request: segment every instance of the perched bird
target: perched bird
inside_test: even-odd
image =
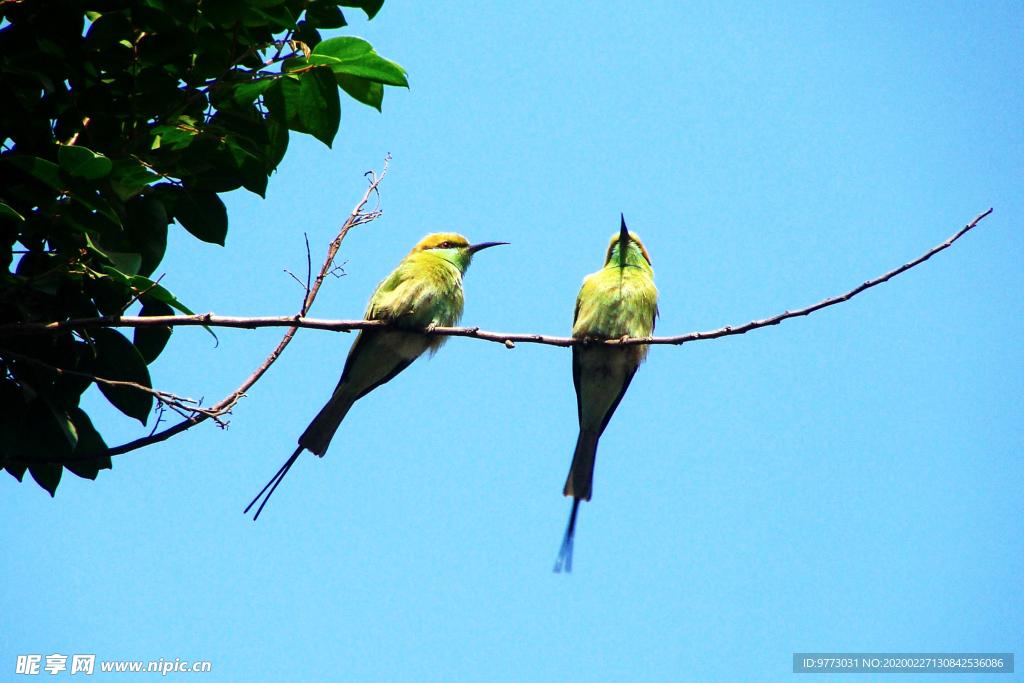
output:
[[[627,389],[637,369],[646,357],[649,346],[633,345],[617,348],[597,343],[573,346],[573,376],[577,400],[580,433],[563,494],[574,498],[568,525],[554,569],[555,573],[571,572],[574,535],[579,502],[591,499],[594,464],[599,439]],[[649,337],[653,333],[658,312],[657,297],[649,255],[637,235],[628,231],[623,216],[620,231],[611,238],[603,269],[586,277],[577,298],[572,335],[574,339],[607,340]]]
[[[425,236],[389,276],[378,285],[370,299],[364,319],[388,321],[392,327],[385,329],[363,329],[358,335],[350,350],[339,382],[331,398],[298,439],[298,448],[246,509],[245,513],[270,489],[252,519],[257,518],[276,488],[304,449],[320,457],[324,455],[337,429],[354,402],[374,389],[392,379],[426,351],[436,352],[446,341],[446,337],[403,331],[456,325],[462,315],[464,302],[462,278],[476,252],[507,242],[488,242],[471,245],[463,236],[452,233],[437,233]]]

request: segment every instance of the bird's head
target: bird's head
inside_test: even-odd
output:
[[[487,242],[475,244],[470,244],[466,238],[456,233],[436,233],[425,236],[413,249],[411,253],[427,253],[443,259],[453,264],[463,273],[468,267],[474,254],[479,251],[494,246],[508,244],[504,242]]]
[[[651,261],[648,253],[638,236],[627,229],[623,216],[621,220],[620,231],[612,236],[606,255],[605,268],[610,266],[624,268],[630,266],[640,267],[647,270],[651,270]]]

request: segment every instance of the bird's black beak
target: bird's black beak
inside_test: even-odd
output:
[[[478,251],[496,246],[510,244],[506,242],[485,242],[483,243],[473,244],[468,247],[469,254],[474,254]]]
[[[620,235],[619,244],[620,268],[625,268],[626,264],[626,255],[630,239],[628,230],[624,220],[624,214],[620,214],[621,220]]]

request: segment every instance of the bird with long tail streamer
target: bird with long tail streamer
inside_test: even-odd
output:
[[[555,573],[572,572],[573,547],[579,503],[591,500],[593,473],[598,442],[648,351],[648,345],[631,345],[618,348],[599,343],[572,346],[573,376],[578,405],[579,435],[569,474],[563,490],[564,495],[573,499],[569,521],[554,568]],[[648,253],[637,235],[628,231],[623,215],[619,232],[613,236],[607,251],[603,269],[586,277],[576,302],[572,335],[574,339],[599,341],[650,337],[655,329],[658,293],[653,281],[653,271]]]
[[[452,233],[436,233],[424,237],[400,263],[394,271],[378,285],[371,297],[364,317],[368,320],[382,320],[390,323],[388,328],[362,329],[351,347],[339,382],[330,399],[299,438],[296,450],[243,512],[247,513],[266,494],[253,517],[255,521],[284,477],[304,449],[322,458],[342,421],[355,401],[392,379],[426,351],[437,352],[447,337],[423,335],[419,330],[457,325],[464,307],[463,276],[475,253],[506,242],[488,242],[471,245],[465,237]]]

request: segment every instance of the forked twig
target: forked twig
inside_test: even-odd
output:
[[[371,194],[376,192],[379,198],[378,186],[387,173],[388,165],[391,158],[389,153],[385,158],[381,175],[370,172],[370,184],[362,198],[357,204],[329,247],[327,256],[318,276],[305,296],[299,315],[304,317],[314,302],[317,293],[336,256],[342,242],[349,230],[358,225],[363,225],[380,216],[379,207],[369,214],[361,212]],[[298,326],[291,326],[277,346],[260,366],[236,389],[206,412],[223,414],[229,411],[266,372],[282,353],[296,333]],[[126,453],[167,439],[189,429],[206,420],[209,416],[204,413],[189,418],[160,432],[111,448],[96,456],[111,456]]]
[[[127,388],[151,395],[159,402],[160,406],[173,410],[183,417],[189,419],[199,415],[212,419],[222,428],[226,428],[229,424],[221,418],[226,413],[200,408],[202,401],[176,395],[172,393],[153,389],[134,382],[102,378],[91,374],[52,366],[37,359],[26,356],[4,349],[0,349],[0,358],[36,367],[59,376],[69,376],[83,378],[104,386],[113,387]]]

